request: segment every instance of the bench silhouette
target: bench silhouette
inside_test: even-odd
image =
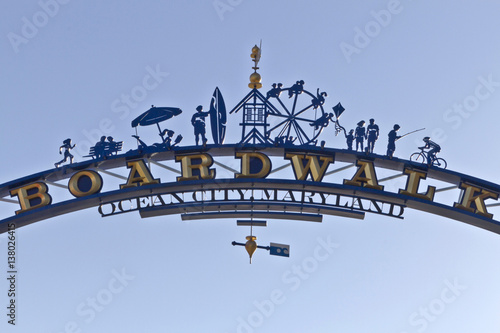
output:
[[[103,146],[103,150],[100,157],[104,157],[105,158],[112,155],[117,155],[120,150],[121,152],[123,145],[123,141],[115,142],[114,140],[112,143],[106,142],[107,143]],[[91,157],[94,159],[98,158],[98,152],[95,151],[96,146],[94,146],[89,149],[89,155],[83,156],[84,157]]]

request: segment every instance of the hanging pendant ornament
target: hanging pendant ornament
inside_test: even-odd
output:
[[[245,248],[249,255],[250,259],[250,265],[252,262],[252,256],[255,251],[257,248],[257,243],[255,242],[256,238],[256,236],[249,235],[251,236],[246,236],[247,241],[245,245]]]

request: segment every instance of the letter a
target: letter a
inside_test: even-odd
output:
[[[370,161],[357,160],[357,165],[359,167],[356,173],[351,180],[344,179],[344,185],[348,185],[365,187],[379,190],[383,190],[384,187],[378,184],[378,180],[377,180],[374,167],[372,162]]]
[[[161,179],[154,179],[150,171],[147,167],[142,159],[140,160],[131,161],[127,162],[127,168],[131,169],[128,179],[126,184],[121,184],[119,189],[123,189],[127,188],[159,183]]]

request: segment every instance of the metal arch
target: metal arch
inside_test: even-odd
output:
[[[427,201],[412,197],[386,191],[346,185],[306,181],[288,180],[267,178],[265,179],[221,179],[217,181],[212,180],[163,183],[158,184],[94,194],[86,197],[67,200],[7,218],[0,221],[0,233],[6,232],[8,223],[13,222],[19,227],[53,217],[84,209],[98,206],[103,203],[164,193],[171,191],[191,191],[211,189],[230,188],[279,188],[292,191],[303,189],[313,191],[351,196],[356,198],[373,199],[404,206],[453,219],[500,234],[500,222],[463,210],[459,210],[440,203]],[[176,154],[195,153],[205,152],[215,156],[235,156],[235,152],[242,148],[239,144],[222,146],[208,145],[204,150],[197,147],[177,147],[171,151],[143,155],[121,154],[101,162],[89,161],[72,164],[58,169],[51,169],[5,183],[0,185],[0,199],[9,202],[14,200],[4,198],[9,196],[9,190],[27,184],[38,181],[60,182],[69,178],[78,171],[88,169],[108,170],[118,168],[124,168],[127,160],[143,158],[157,162],[161,161],[174,160]],[[399,159],[391,159],[385,156],[373,154],[368,155],[340,149],[314,147],[310,146],[306,148],[286,149],[287,152],[293,151],[312,154],[325,155],[331,154],[335,156],[335,162],[355,163],[360,159],[364,160],[371,159],[375,167],[402,172],[406,166],[422,169],[421,164]],[[457,188],[461,182],[470,182],[500,193],[500,185],[457,172],[430,167],[425,167],[428,178],[445,182],[451,184],[438,190],[444,191]],[[254,146],[253,148],[270,156],[284,157],[286,148],[262,146]]]

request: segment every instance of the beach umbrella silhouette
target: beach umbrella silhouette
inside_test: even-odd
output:
[[[169,119],[182,113],[182,111],[180,108],[172,107],[156,107],[152,105],[150,109],[143,113],[132,121],[131,126],[135,128],[137,133],[137,126],[148,126],[156,124],[158,129],[161,136],[162,131],[159,125],[159,123]]]

